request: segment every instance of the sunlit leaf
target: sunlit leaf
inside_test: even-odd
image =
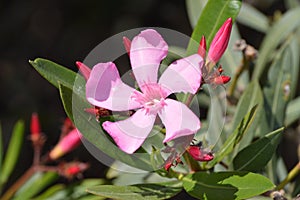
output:
[[[183,189],[180,187],[175,185],[175,186],[171,185],[174,183],[161,183],[157,184],[140,184],[128,186],[124,186],[104,185],[92,187],[87,189],[87,191],[93,194],[108,198],[118,199],[123,200],[133,199],[138,200],[157,200],[170,198],[180,192]]]
[[[271,56],[273,55],[274,51],[278,45],[282,43],[296,28],[300,26],[300,8],[290,9],[287,13],[284,14],[282,18],[271,27],[268,32],[262,43],[259,52],[259,54],[254,70],[252,79],[259,79],[262,77],[261,76],[268,66],[267,64],[270,60]]]
[[[232,152],[237,144],[238,144],[244,135],[248,132],[249,128],[253,121],[254,120],[257,109],[257,105],[255,106],[254,106],[240,122],[239,124],[231,135],[229,135],[229,136],[223,145],[218,152],[215,153],[215,158],[211,161],[208,163],[207,168],[211,168],[212,167],[217,163],[223,160],[223,158]]]
[[[192,34],[187,50],[187,56],[197,52],[200,40],[203,35],[206,37],[207,44],[207,48],[209,48],[211,42],[215,34],[224,22],[230,17],[234,20],[239,12],[241,5],[241,0],[209,0],[203,10],[200,16],[196,26]]]
[[[226,199],[230,200],[239,199],[244,199],[258,195],[263,193],[275,187],[267,178],[261,175],[248,172],[224,172],[212,173],[202,172],[198,172],[193,174],[190,174],[183,178],[183,185],[185,190],[192,196],[197,198],[206,200],[217,199]]]
[[[265,33],[269,28],[269,21],[267,17],[262,13],[252,6],[246,3],[243,3],[239,14],[237,18],[237,21],[258,31]]]
[[[277,130],[270,133],[266,135],[262,138],[256,141],[239,152],[234,159],[233,162],[234,169],[238,171],[250,171],[254,172],[259,170],[266,166],[266,165],[273,156],[276,150],[281,138],[282,134],[281,134],[284,128],[281,128]]]

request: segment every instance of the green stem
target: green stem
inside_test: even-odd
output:
[[[280,190],[282,189],[290,182],[299,174],[300,170],[300,162],[298,162],[294,168],[289,172],[287,176],[276,188],[276,190]]]
[[[238,80],[243,72],[247,69],[248,69],[250,62],[248,59],[246,59],[245,55],[244,55],[240,66],[238,68],[232,81],[232,83],[229,88],[228,95],[230,97],[232,97],[234,92],[237,85]]]

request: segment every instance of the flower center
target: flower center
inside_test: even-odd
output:
[[[149,83],[151,84],[147,84],[143,85],[141,89],[142,89],[143,93],[137,92],[135,92],[132,96],[133,99],[137,102],[142,105],[142,106],[146,111],[147,114],[157,114],[166,104],[164,101],[166,97],[166,93],[162,87],[159,84],[155,83]]]

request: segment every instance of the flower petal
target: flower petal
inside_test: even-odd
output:
[[[143,31],[137,36],[132,40],[130,52],[130,59],[133,70],[136,80],[142,90],[143,85],[147,83],[157,83],[157,78],[158,70],[161,60],[165,58],[168,52],[168,45],[164,40],[159,33],[152,29],[148,29]]]
[[[163,108],[160,113],[158,113],[166,129],[166,135],[164,141],[163,140],[164,143],[179,137],[195,134],[200,128],[200,121],[198,117],[184,104],[180,102],[170,99],[166,99],[165,102],[167,105],[163,107]]]
[[[194,54],[188,57],[184,58],[183,58],[172,63],[165,71],[162,75],[159,81],[160,84],[164,87],[169,90],[169,94],[174,93],[183,92],[196,93],[201,83],[202,73],[201,74],[201,69],[203,65],[203,59],[200,55],[196,54]]]
[[[103,128],[108,132],[120,149],[129,154],[131,154],[137,150],[142,144],[151,131],[155,121],[156,115],[147,115],[145,110],[143,109],[139,109],[138,111],[134,113],[131,117],[127,119],[122,121],[114,122],[107,121],[102,124]]]
[[[121,79],[117,69],[114,63],[109,62],[107,63],[99,63],[93,67],[92,71],[86,85],[86,96],[88,101],[93,105],[104,108],[114,111],[124,111],[134,109],[140,107],[140,104],[132,99],[131,97],[134,92],[139,92],[134,89],[123,83]]]

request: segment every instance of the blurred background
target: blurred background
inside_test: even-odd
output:
[[[0,105],[0,119],[3,131],[3,135],[6,147],[13,125],[18,119],[24,119],[26,123],[26,133],[29,134],[29,124],[31,112],[39,112],[42,129],[48,138],[45,152],[54,146],[59,137],[61,125],[66,116],[59,98],[58,90],[42,77],[29,65],[28,61],[40,57],[49,59],[73,70],[78,70],[75,66],[75,61],[82,61],[93,48],[107,38],[122,31],[138,27],[157,26],[175,30],[190,36],[192,32],[186,11],[185,0],[133,0],[129,1],[121,0],[102,1],[90,0],[84,1],[74,0],[70,1],[46,0],[39,1],[35,0],[22,1],[18,0],[0,0],[0,69],[0,88],[1,92]],[[82,146],[69,156],[71,160],[75,156],[78,160],[92,162],[92,169],[85,173],[85,177],[103,176],[104,166],[92,157]],[[267,15],[272,16],[275,11],[285,11],[283,1],[277,0],[255,1],[247,1]],[[26,141],[23,146],[23,153],[17,165],[23,167],[13,173],[16,178],[32,163],[32,150],[30,141]],[[248,43],[258,48],[263,34],[241,25],[239,27],[242,37],[247,38]]]

